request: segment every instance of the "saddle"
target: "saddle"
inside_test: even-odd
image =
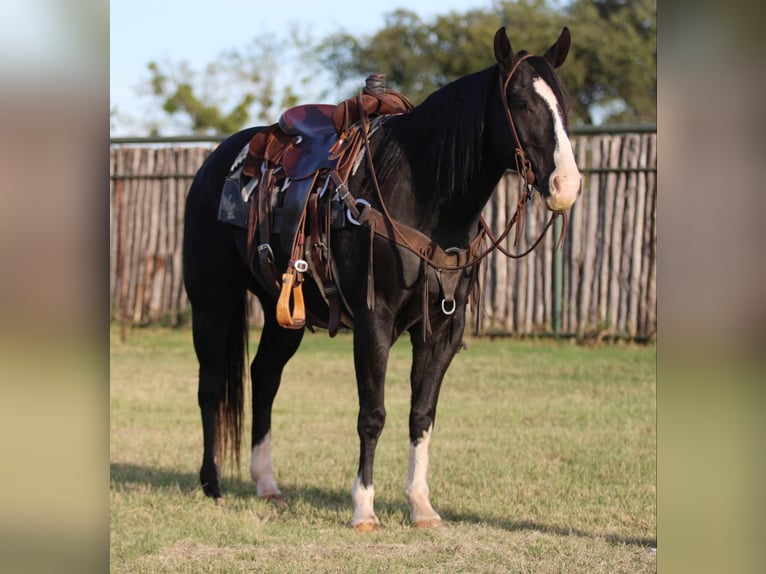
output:
[[[320,287],[329,309],[327,329],[333,337],[340,326],[340,294],[334,279],[330,259],[330,231],[345,224],[344,207],[350,218],[360,217],[354,199],[349,196],[346,182],[360,162],[365,140],[381,119],[388,115],[405,113],[414,107],[401,93],[385,88],[385,75],[375,74],[367,78],[365,87],[359,95],[335,105],[323,104],[298,105],[283,112],[278,121],[259,132],[250,141],[240,170],[253,192],[248,215],[248,256],[251,268],[269,290],[277,296],[277,321],[283,328],[300,329],[306,325],[306,314],[302,291],[303,275],[309,271]],[[274,253],[276,246],[290,256],[285,269],[278,269]]]

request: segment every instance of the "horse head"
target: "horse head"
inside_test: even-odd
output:
[[[571,41],[569,30],[565,26],[556,42],[541,56],[535,56],[524,52],[514,53],[504,27],[498,30],[494,39],[494,53],[500,72],[501,95],[514,148],[508,151],[506,138],[503,145],[506,164],[512,168],[516,167],[531,185],[541,193],[549,210],[562,213],[572,206],[582,190],[582,178],[577,167],[568,135],[568,123],[566,98],[554,70],[563,64],[568,54]]]

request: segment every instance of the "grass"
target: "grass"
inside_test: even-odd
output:
[[[432,504],[447,522],[444,528],[422,531],[411,528],[404,493],[408,459],[409,343],[402,339],[392,350],[386,386],[387,421],[375,461],[376,510],[384,527],[378,532],[360,536],[347,527],[352,513],[350,488],[357,469],[356,398],[350,335],[342,334],[332,341],[325,333],[307,334],[300,351],[287,367],[274,410],[273,435],[276,478],[289,503],[281,509],[256,498],[247,472],[248,456],[243,452],[242,473],[229,472],[222,482],[228,505],[221,509],[203,496],[196,481],[201,457],[201,428],[196,400],[196,365],[189,330],[135,329],[122,344],[118,329],[111,330],[110,551],[112,572],[586,572],[591,573],[656,572],[656,519],[655,347],[620,344],[589,348],[549,341],[469,340],[469,349],[457,355],[443,386],[431,450],[430,486]],[[252,334],[251,358],[259,333]]]

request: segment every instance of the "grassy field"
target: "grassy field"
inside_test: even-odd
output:
[[[201,458],[201,428],[196,400],[196,365],[189,330],[149,329],[131,331],[125,344],[113,328],[111,340],[110,501],[111,572],[536,572],[631,573],[656,571],[655,347],[619,345],[590,348],[548,341],[468,340],[469,349],[458,354],[445,380],[431,447],[430,485],[432,502],[447,524],[439,530],[411,529],[404,493],[408,461],[409,342],[403,339],[392,350],[386,389],[387,423],[377,451],[375,472],[376,510],[384,528],[371,534],[358,535],[347,526],[352,514],[350,488],[357,469],[356,400],[350,336],[343,334],[332,340],[323,332],[306,335],[302,348],[286,369],[274,410],[273,435],[275,473],[288,502],[282,509],[257,499],[248,472],[249,457],[244,452],[241,473],[229,471],[223,481],[228,506],[219,508],[203,496],[196,480]]]

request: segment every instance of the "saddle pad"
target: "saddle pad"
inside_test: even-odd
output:
[[[241,185],[241,175],[243,164],[247,154],[248,146],[246,145],[237,156],[229,170],[222,189],[221,198],[219,203],[218,220],[222,222],[246,228],[248,227],[248,202],[250,195],[245,191]]]
[[[225,180],[219,205],[218,218],[219,221],[245,228],[248,228],[248,208],[242,197],[238,180],[227,177]]]

